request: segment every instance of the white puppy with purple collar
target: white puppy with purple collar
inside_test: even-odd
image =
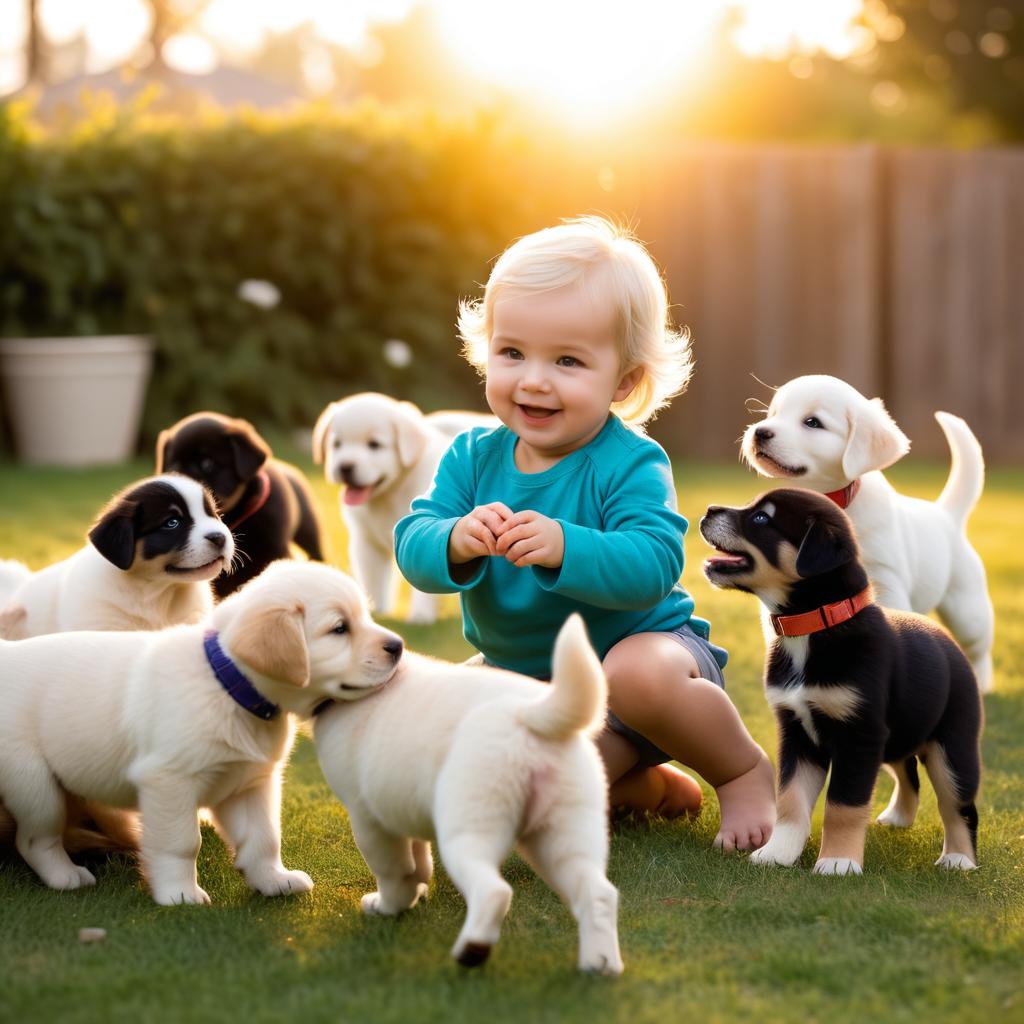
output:
[[[934,413],[952,450],[952,466],[946,485],[935,502],[898,494],[881,472],[905,455],[911,444],[877,398],[869,400],[844,381],[825,375],[807,375],[788,382],[776,391],[763,420],[747,427],[742,443],[743,457],[759,474],[827,494],[846,510],[854,525],[866,568],[879,605],[921,613],[937,612],[968,656],[983,693],[993,687],[992,655],[994,616],[983,563],[966,536],[966,523],[982,492],[984,483],[984,460],[979,443],[964,420],[944,412]]]

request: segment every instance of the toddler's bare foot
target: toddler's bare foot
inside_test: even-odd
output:
[[[687,774],[667,763],[652,767],[638,767],[629,771],[612,785],[609,795],[611,806],[646,812],[670,819],[699,813],[702,801],[702,792],[698,783]]]
[[[745,773],[717,787],[716,792],[720,803],[721,819],[720,828],[713,845],[725,852],[757,849],[770,839],[776,819],[774,771],[768,758],[762,750],[757,763]]]

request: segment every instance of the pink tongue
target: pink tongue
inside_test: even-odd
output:
[[[346,505],[355,506],[366,503],[370,498],[372,491],[372,487],[365,487],[347,486],[344,492],[344,502]]]

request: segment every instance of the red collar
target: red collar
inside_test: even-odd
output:
[[[870,586],[852,597],[822,606],[809,612],[792,615],[770,615],[770,621],[773,629],[777,636],[792,637],[807,635],[818,632],[847,621],[872,602],[871,590]]]
[[[225,520],[229,529],[233,531],[243,522],[257,512],[267,503],[271,490],[271,481],[266,471],[261,469],[257,477],[261,489],[251,498],[238,515],[229,520]]]
[[[825,496],[833,501],[840,508],[845,510],[854,499],[860,488],[860,478],[854,480],[843,488],[832,492],[826,492]]]

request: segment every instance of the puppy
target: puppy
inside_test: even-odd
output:
[[[371,623],[356,585],[343,574],[324,565],[284,561],[271,566],[257,580],[213,609],[205,622],[153,632],[71,632],[0,645],[0,800],[16,822],[16,848],[47,886],[71,890],[96,881],[89,871],[71,861],[61,841],[67,794],[142,811],[141,859],[154,900],[161,904],[210,902],[197,880],[196,859],[200,843],[197,809],[208,806],[249,885],[265,895],[308,891],[313,885],[306,873],[286,870],[280,860],[279,814],[281,773],[294,736],[296,718],[308,717],[321,702],[384,684],[393,674],[402,649],[401,640]]]
[[[617,941],[617,891],[607,879],[606,783],[601,761],[589,737],[603,724],[606,689],[603,673],[578,615],[568,619],[556,642],[551,686],[489,667],[452,664],[407,654],[390,683],[376,692],[352,689],[315,719],[314,733],[321,766],[329,784],[348,810],[354,837],[377,882],[378,890],[362,897],[363,912],[393,916],[413,906],[427,891],[432,871],[430,840],[436,839],[446,870],[467,901],[467,916],[451,953],[465,967],[483,964],[497,939],[512,893],[499,870],[512,845],[569,906],[579,925],[579,968],[597,973],[618,974],[623,970]]]
[[[965,524],[983,489],[984,465],[980,445],[964,421],[943,411],[935,414],[953,453],[950,477],[937,501],[931,502],[899,495],[880,472],[908,452],[909,442],[877,399],[869,401],[848,384],[831,376],[811,375],[793,379],[776,392],[764,420],[747,428],[742,445],[743,457],[759,474],[792,479],[802,487],[828,494],[850,514],[860,542],[864,564],[882,606],[926,614],[935,609],[968,656],[983,693],[991,690],[994,617],[983,563],[965,536]]]
[[[322,540],[314,500],[304,476],[296,467],[271,457],[271,449],[248,421],[202,411],[185,418],[159,435],[156,448],[157,471],[176,471],[203,482],[215,495],[222,515],[236,540],[241,558],[229,574],[217,578],[213,584],[217,597],[222,599],[262,572],[270,562],[290,556],[289,545],[293,541],[314,560],[322,561]]]
[[[712,585],[755,593],[762,602],[768,651],[765,673],[766,696],[776,713],[779,735],[778,823],[769,842],[751,855],[754,863],[792,865],[801,854],[809,834],[812,809],[831,766],[821,849],[814,871],[820,874],[861,873],[866,827],[879,768],[884,764],[897,780],[891,803],[878,820],[889,825],[910,826],[918,804],[917,758],[924,763],[936,793],[944,830],[944,843],[938,866],[968,870],[977,866],[975,800],[980,778],[981,700],[970,665],[961,650],[939,626],[921,615],[884,610],[874,603],[849,518],[827,498],[809,491],[792,489],[771,491],[744,508],[710,507],[699,525],[703,537],[720,552],[705,562],[704,570]]]
[[[18,639],[71,630],[120,630],[157,629],[176,624],[200,621],[214,605],[210,582],[227,568],[235,552],[231,533],[218,517],[211,495],[197,481],[173,473],[138,481],[115,496],[102,511],[88,535],[89,544],[70,557],[34,573],[15,563],[4,563],[0,581],[8,580],[9,592],[0,596],[0,638]]]
[[[313,431],[313,459],[318,464],[323,463],[327,482],[342,485],[341,514],[349,535],[349,560],[356,578],[370,596],[375,612],[388,616],[394,608],[396,575],[393,559],[393,531],[398,520],[408,513],[413,499],[428,490],[443,453],[457,434],[478,425],[498,426],[497,418],[468,412],[444,411],[424,416],[415,405],[375,393],[360,393],[328,405],[320,416]],[[412,590],[408,621],[427,623],[437,620],[438,596]]]

